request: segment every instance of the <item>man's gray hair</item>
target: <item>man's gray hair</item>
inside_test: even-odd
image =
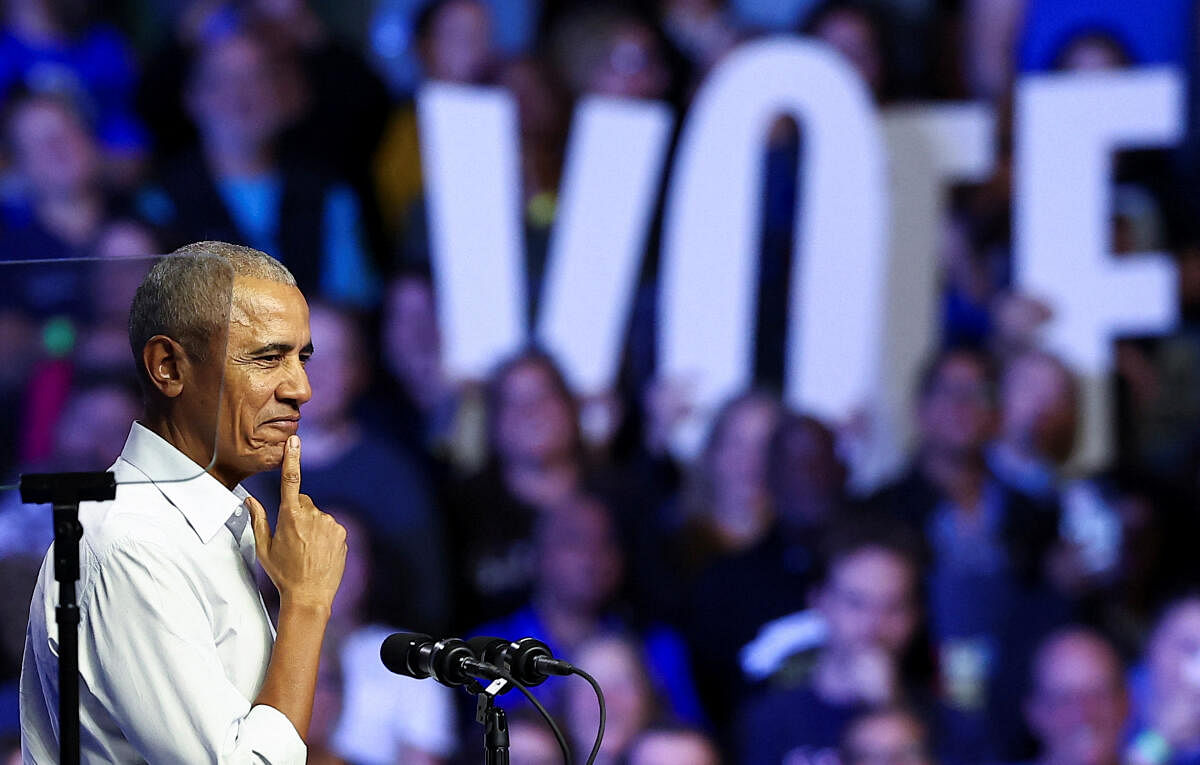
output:
[[[157,262],[138,287],[130,309],[129,338],[140,382],[145,382],[142,354],[146,343],[157,334],[177,340],[192,360],[198,363],[207,361],[215,342],[226,337],[232,298],[233,280],[237,277],[264,279],[293,286],[297,284],[291,272],[276,259],[265,253],[249,247],[216,241],[204,241],[183,246]]]

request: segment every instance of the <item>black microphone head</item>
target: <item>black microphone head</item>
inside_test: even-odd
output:
[[[430,653],[428,661],[431,675],[439,682],[452,687],[469,683],[475,678],[467,671],[465,662],[475,660],[475,654],[468,646],[466,642],[457,638],[447,638],[437,642]]]
[[[386,638],[381,646],[380,653],[381,659],[385,667],[394,673],[420,679],[430,677],[431,673],[421,668],[415,660],[421,647],[430,645],[434,642],[430,635],[418,633],[396,633]]]
[[[465,641],[478,660],[504,669],[508,663],[508,656],[512,646],[511,642],[502,638],[487,636],[476,636]]]
[[[549,677],[547,673],[535,665],[535,659],[542,657],[553,660],[553,655],[546,644],[532,637],[527,637],[516,641],[509,653],[511,672],[516,680],[526,686],[535,686],[545,681]]]

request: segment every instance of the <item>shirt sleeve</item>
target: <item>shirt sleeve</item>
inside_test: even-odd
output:
[[[195,584],[165,549],[139,541],[122,541],[91,561],[88,583],[80,599],[80,668],[81,696],[93,695],[100,708],[110,716],[128,742],[149,762],[303,765],[307,756],[305,744],[287,717],[273,707],[251,704],[228,679],[220,661],[210,619]]]

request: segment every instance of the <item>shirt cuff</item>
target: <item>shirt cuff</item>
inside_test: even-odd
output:
[[[238,743],[238,749],[257,755],[268,765],[305,765],[307,758],[307,748],[291,721],[282,712],[268,705],[260,704],[252,707],[249,712],[242,721]]]

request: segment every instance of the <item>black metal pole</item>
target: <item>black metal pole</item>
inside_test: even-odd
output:
[[[54,576],[59,585],[59,597],[55,612],[58,632],[59,740],[61,765],[80,765],[78,638],[79,613],[75,585],[79,577],[80,562],[79,544],[84,532],[77,513],[81,501],[107,501],[116,498],[116,481],[113,472],[76,472],[78,473],[23,474],[19,483],[22,502],[33,504],[53,504],[54,538]]]
[[[494,706],[489,695],[485,710],[483,723],[485,727],[484,735],[485,765],[509,765],[509,736],[507,720],[505,711],[501,708]]]
[[[494,700],[497,693],[502,693],[511,687],[506,680],[498,679],[485,688],[477,679],[467,684],[467,690],[477,695],[475,720],[484,726],[484,739],[485,765],[509,765],[509,735],[506,714],[504,710],[494,705]]]
[[[61,765],[78,765],[80,761],[78,646],[79,609],[76,600],[76,582],[79,578],[79,542],[82,536],[82,526],[78,519],[78,503],[56,504],[54,505],[55,551],[54,576],[59,585],[59,601],[56,607],[56,621],[58,628],[58,648],[60,760]]]

